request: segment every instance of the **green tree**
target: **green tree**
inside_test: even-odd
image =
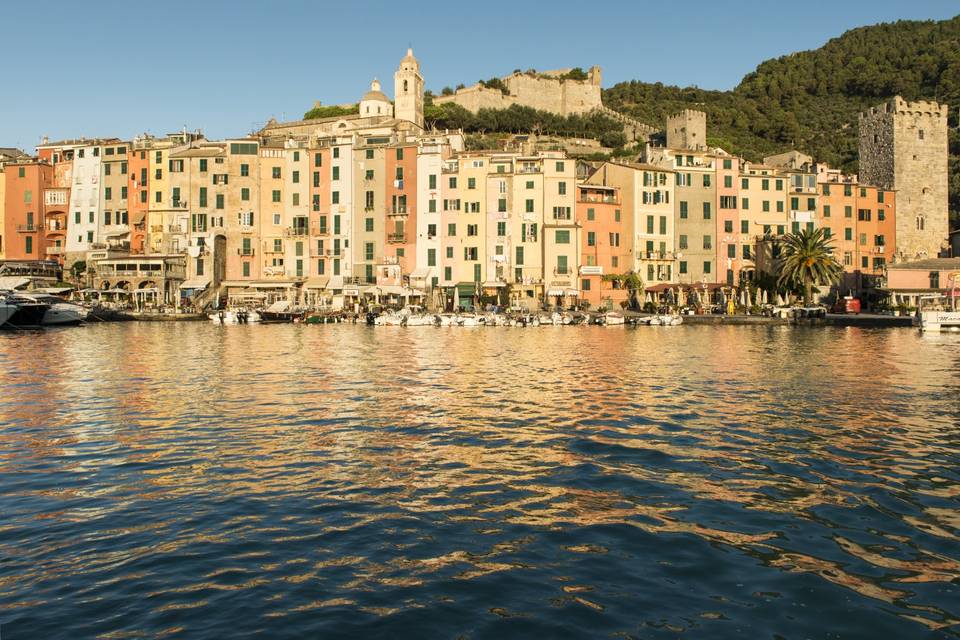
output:
[[[826,237],[823,228],[811,230],[805,229],[786,235],[781,242],[782,251],[779,264],[778,285],[802,287],[805,305],[811,305],[813,298],[813,287],[837,282],[844,269],[833,256],[832,241]]]

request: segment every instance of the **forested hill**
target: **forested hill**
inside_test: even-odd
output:
[[[960,104],[960,16],[944,21],[905,21],[858,28],[833,39],[819,49],[796,53],[762,63],[732,91],[711,91],[635,81],[620,83],[602,92],[605,105],[661,128],[667,115],[686,107],[700,108],[708,113],[708,138],[711,143],[753,160],[794,147],[830,164],[854,172],[857,167],[857,118],[861,110],[898,94],[908,99],[933,99],[949,104],[951,195],[952,216],[960,212],[960,135],[957,130]]]

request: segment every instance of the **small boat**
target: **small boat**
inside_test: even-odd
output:
[[[463,314],[459,314],[457,318],[457,323],[459,326],[470,327],[474,327],[479,326],[484,323],[481,322],[482,319],[474,314],[470,313],[465,313]]]
[[[602,322],[600,323],[609,326],[625,325],[625,318],[623,314],[619,312],[609,311],[601,316]]]
[[[240,324],[259,323],[261,320],[260,314],[255,311],[243,309],[229,310],[223,309],[207,315],[209,319],[218,324]]]
[[[265,309],[260,312],[260,322],[265,323],[288,323],[292,322],[300,315],[293,310],[289,301],[285,300],[281,300],[275,302]]]

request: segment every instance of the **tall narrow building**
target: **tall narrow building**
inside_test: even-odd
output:
[[[909,102],[898,96],[859,115],[860,183],[897,191],[896,242],[897,262],[936,257],[948,238],[947,106],[929,101]]]
[[[413,122],[422,128],[424,124],[423,108],[424,104],[424,81],[420,71],[419,64],[410,48],[394,75],[395,83],[395,103],[394,114],[396,118]]]

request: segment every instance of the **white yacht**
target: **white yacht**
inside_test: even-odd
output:
[[[951,297],[950,302],[946,302],[946,297],[942,295],[920,296],[918,311],[913,321],[922,331],[927,332],[956,331],[960,330],[960,312],[956,307],[956,297]]]

